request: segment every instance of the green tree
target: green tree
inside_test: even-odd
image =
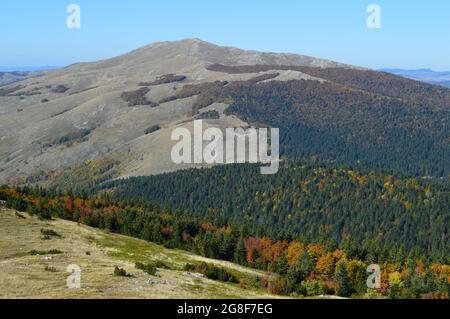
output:
[[[306,251],[302,251],[302,252],[298,258],[298,259],[294,265],[292,265],[288,272],[287,276],[290,282],[294,287],[299,285],[299,284],[307,279],[307,278],[311,273],[313,269],[313,264],[308,255]]]
[[[345,260],[341,259],[337,264],[336,266],[335,279],[337,283],[336,293],[338,296],[345,297],[350,297],[353,292],[353,287],[352,289],[351,283],[346,267]]]
[[[246,250],[243,238],[241,237],[238,242],[236,246],[235,252],[234,254],[233,261],[238,264],[245,265],[246,263]]]

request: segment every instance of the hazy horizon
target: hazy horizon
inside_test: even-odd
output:
[[[19,1],[3,3],[0,18],[4,26],[0,31],[3,47],[0,53],[0,65],[7,67],[34,66],[64,66],[76,63],[110,58],[157,41],[170,41],[188,38],[198,38],[219,45],[236,47],[248,50],[294,53],[375,69],[388,68],[414,69],[429,68],[438,71],[450,69],[450,41],[445,41],[450,24],[445,14],[450,11],[450,3],[435,1],[419,3],[402,0],[394,2],[385,0],[372,1],[354,0],[339,3],[323,0],[312,3],[303,2],[279,1],[275,3],[249,1],[244,3],[233,0],[206,4],[201,1],[186,2],[180,1],[143,3],[130,0],[125,8],[119,3],[111,3],[101,0],[95,2],[83,0],[74,2],[81,7],[81,29],[67,29],[66,22],[69,15],[66,10],[69,3],[43,3]],[[373,2],[381,7],[381,29],[369,29],[366,24],[369,14],[366,9]]]
[[[78,63],[86,63],[98,61],[116,57],[130,52],[141,47],[132,48],[124,52],[115,55],[109,56],[101,57],[97,59],[85,60],[74,60],[70,62],[62,64],[54,63],[49,63],[38,65],[0,65],[0,72],[27,71],[37,71],[50,70],[67,67],[67,66]],[[374,68],[367,65],[362,65],[354,64],[352,65],[363,67],[371,68],[371,69],[383,71],[384,70],[400,70],[404,71],[431,70],[437,72],[447,72],[450,70],[450,66],[446,69],[433,68],[428,66],[420,66],[412,68],[406,68],[394,66],[382,66]],[[342,63],[348,63],[332,58],[334,57],[324,57],[311,55],[312,57],[324,59]],[[271,50],[265,52],[285,53],[289,53],[303,55],[307,55],[301,52],[275,51]],[[225,45],[220,46],[233,47],[237,47],[232,45]],[[173,41],[178,41],[183,39],[170,40]],[[156,42],[160,41],[155,41],[147,44],[147,45]],[[250,47],[245,50],[252,50]],[[210,43],[217,44],[212,42]],[[243,49],[238,47],[236,48]]]

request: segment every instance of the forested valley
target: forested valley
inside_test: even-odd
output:
[[[413,178],[406,176],[357,171],[347,168],[326,167],[309,161],[293,162],[285,160],[278,174],[271,176],[261,176],[257,165],[228,165],[208,169],[190,170],[156,176],[134,178],[110,182],[90,189],[61,192],[28,187],[12,189],[5,186],[0,189],[0,198],[8,207],[40,216],[43,220],[57,217],[162,244],[167,247],[185,249],[203,256],[231,261],[243,265],[274,272],[280,275],[277,279],[260,278],[260,284],[272,293],[284,295],[295,294],[309,296],[332,294],[348,297],[374,296],[396,298],[448,298],[450,269],[448,257],[448,238],[450,187],[447,181]],[[367,267],[372,264],[380,264],[382,284],[379,289],[367,289]]]

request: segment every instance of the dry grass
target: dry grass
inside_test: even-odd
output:
[[[185,252],[167,249],[158,245],[127,237],[108,233],[66,221],[58,220],[47,222],[22,214],[27,219],[19,218],[13,211],[0,208],[0,298],[168,298],[173,299],[230,298],[268,298],[273,297],[256,288],[243,289],[235,284],[227,284],[206,279],[189,277],[181,269],[185,263],[201,260],[224,266],[241,277],[264,274],[232,264],[198,257]],[[134,261],[149,262],[158,260],[165,261],[173,270],[159,270],[156,277],[149,276],[134,267]],[[82,268],[81,281],[82,285],[81,289],[67,289],[66,280],[69,275],[66,271],[69,264],[77,264]],[[44,256],[30,256],[30,250],[47,251],[53,249],[62,250],[63,254],[52,256],[52,260],[46,261]],[[42,228],[54,230],[63,237],[43,241],[41,232]],[[121,267],[134,276],[130,278],[116,277],[112,275],[115,266]],[[56,272],[47,270],[55,268]],[[149,278],[153,283],[149,284]]]

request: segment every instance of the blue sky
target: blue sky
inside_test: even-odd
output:
[[[115,56],[155,41],[172,40],[195,37],[218,44],[265,51],[300,53],[347,63],[375,68],[393,67],[398,68],[432,68],[438,70],[450,70],[450,0],[409,1],[403,0],[312,0],[308,1],[296,0],[131,0],[124,1],[90,0],[35,0],[0,1],[0,66],[65,65],[75,62],[95,60]],[[66,8],[71,2],[81,6],[81,29],[67,29],[66,24]],[[369,15],[366,11],[367,6],[372,3],[379,4],[381,8],[382,29],[367,29],[366,20]]]

